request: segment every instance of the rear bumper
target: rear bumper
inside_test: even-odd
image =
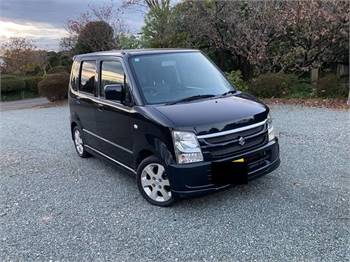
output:
[[[211,181],[213,176],[212,165],[213,163],[217,164],[221,162],[225,162],[240,158],[252,159],[251,163],[248,166],[248,180],[251,180],[269,173],[276,169],[280,165],[278,140],[277,138],[262,147],[237,155],[231,157],[210,162],[204,162],[182,165],[170,165],[168,168],[168,174],[173,193],[178,196],[182,197],[202,195],[208,193],[217,191],[230,186],[230,184],[222,185],[215,184]]]

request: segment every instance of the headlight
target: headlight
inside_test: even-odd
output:
[[[190,132],[174,131],[172,132],[173,138],[174,146],[177,163],[181,164],[188,163],[203,161],[203,156],[198,142],[196,137],[194,133]]]
[[[275,134],[274,129],[272,123],[272,119],[270,114],[269,113],[267,118],[268,130],[268,137],[269,141],[273,140],[275,138]]]

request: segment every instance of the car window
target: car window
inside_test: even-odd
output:
[[[77,90],[78,88],[79,73],[80,63],[76,61],[74,61],[72,67],[71,72],[71,76],[70,81],[71,87],[73,90]]]
[[[102,61],[101,64],[101,81],[100,96],[104,97],[104,89],[106,85],[117,84],[124,84],[124,78],[125,76],[124,71],[122,65],[120,61]]]
[[[80,85],[79,90],[85,92],[93,94],[95,93],[95,78],[96,66],[96,62],[94,61],[83,61],[82,64],[81,74],[80,81]]]
[[[134,75],[139,86],[142,94],[145,100],[146,104],[169,103],[191,97],[198,96],[218,96],[234,89],[219,70],[203,55],[198,52],[185,52],[183,53],[155,54],[139,55],[131,57],[129,61],[134,71]]]

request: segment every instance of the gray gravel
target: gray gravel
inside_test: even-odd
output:
[[[349,112],[286,106],[276,106],[272,108],[275,126],[280,132],[281,157],[282,163],[278,170],[247,185],[233,187],[218,193],[195,199],[182,200],[170,208],[161,208],[149,205],[138,193],[134,177],[98,158],[80,159],[76,154],[69,133],[68,107],[62,107],[1,112],[0,197],[0,260],[70,260],[171,261],[265,260],[282,261],[349,261],[349,158],[350,152],[349,129]]]

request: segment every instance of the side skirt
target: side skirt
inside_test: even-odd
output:
[[[132,168],[122,163],[107,155],[92,147],[88,145],[84,145],[88,152],[93,154],[95,155],[102,156],[102,157],[107,159],[112,162],[126,169],[134,174],[136,174],[136,171]]]

